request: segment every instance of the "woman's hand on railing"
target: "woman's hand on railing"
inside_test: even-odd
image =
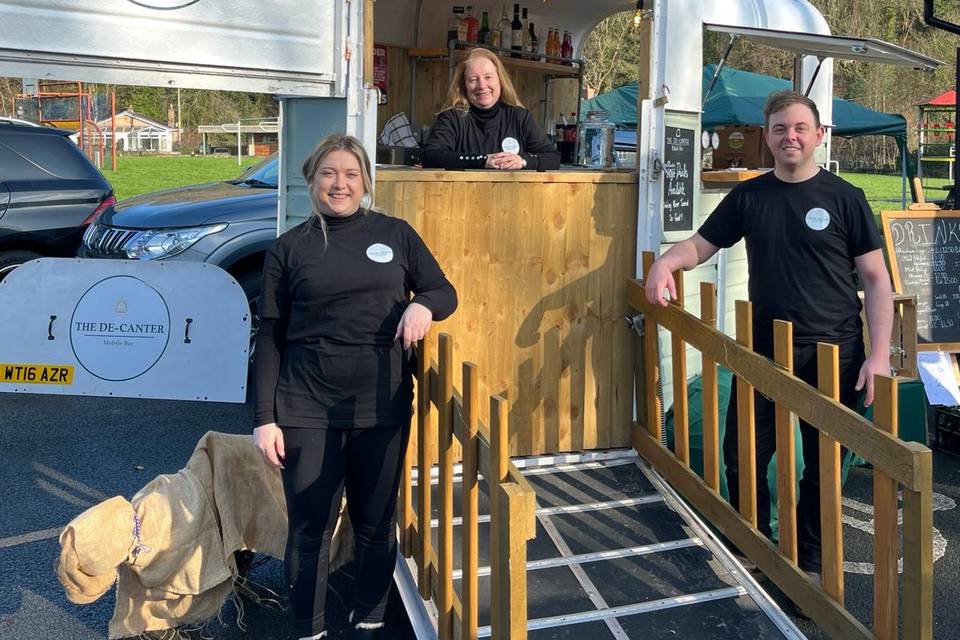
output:
[[[285,457],[284,444],[284,440],[282,431],[276,423],[268,423],[255,428],[253,434],[253,439],[256,446],[268,461],[276,467],[283,468],[282,461]]]
[[[432,312],[426,307],[418,303],[414,302],[408,305],[399,322],[394,340],[402,338],[403,346],[404,349],[409,349],[411,345],[423,339],[429,331],[432,320]]]

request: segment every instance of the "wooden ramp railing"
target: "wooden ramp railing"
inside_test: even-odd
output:
[[[628,286],[628,303],[644,315],[642,388],[646,407],[632,437],[636,450],[830,636],[837,639],[867,638],[897,640],[900,616],[905,640],[932,639],[932,453],[927,447],[897,439],[897,378],[876,376],[873,424],[838,402],[838,349],[835,345],[818,344],[819,390],[792,376],[792,324],[778,321],[775,327],[775,363],[752,351],[749,302],[737,302],[737,341],[716,330],[716,289],[711,283],[701,284],[701,318],[688,314],[677,301],[664,308],[647,303],[642,283],[633,279]],[[842,445],[874,465],[875,555],[873,630],[869,630],[844,608],[840,457]],[[689,468],[687,408],[683,402],[675,404],[675,452],[661,446],[661,406],[656,392],[659,379],[658,325],[671,332],[673,362],[683,362],[685,343],[700,351],[703,359],[703,480]],[[794,419],[798,415],[819,430],[822,546],[822,588],[815,585],[797,565]],[[756,470],[753,452],[753,388],[775,402],[779,536],[779,549],[757,530],[756,499]],[[719,494],[719,443],[717,366],[727,367],[737,375],[740,497],[739,514]],[[898,486],[903,492],[903,594],[899,593],[898,564],[899,537],[898,512]],[[674,398],[687,397],[686,376],[674,375]],[[654,255],[644,254],[644,275],[648,272]],[[678,293],[682,288],[682,274],[676,274]]]
[[[462,363],[462,395],[454,390],[453,340],[448,334],[439,334],[438,365],[428,365],[431,346],[429,337],[419,343],[416,416],[416,452],[411,447],[404,464],[398,509],[402,553],[416,562],[419,593],[426,600],[432,599],[438,611],[438,633],[440,640],[475,640],[478,636],[479,552],[478,503],[480,475],[485,479],[490,491],[490,636],[495,640],[523,640],[527,637],[526,542],[535,536],[535,492],[510,459],[506,400],[498,396],[490,396],[490,430],[479,422],[478,371],[472,363]],[[462,449],[461,481],[461,588],[459,596],[454,588],[454,484],[455,440]],[[438,543],[435,549],[431,533],[433,460],[438,460],[439,492]],[[413,510],[413,491],[417,492],[417,510]],[[414,485],[412,467],[417,466],[416,486]]]

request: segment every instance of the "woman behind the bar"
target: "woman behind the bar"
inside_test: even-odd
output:
[[[254,374],[256,392],[254,441],[269,462],[280,467],[288,513],[285,571],[297,639],[310,640],[328,637],[324,617],[331,537],[345,488],[354,535],[355,608],[351,614],[352,638],[359,640],[379,639],[395,561],[395,504],[412,411],[413,390],[410,346],[426,334],[432,321],[445,319],[457,306],[456,293],[419,235],[404,220],[373,212],[370,162],[359,140],[337,134],[324,139],[303,165],[314,209],[310,219],[280,236],[265,258]]]
[[[455,69],[444,108],[439,114],[423,152],[423,164],[424,168],[516,170],[542,170],[559,169],[561,156],[531,115],[522,105],[501,61],[493,52],[475,47]]]

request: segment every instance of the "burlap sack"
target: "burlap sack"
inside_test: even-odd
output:
[[[117,580],[116,606],[108,630],[111,639],[208,621],[216,615],[231,592],[237,571],[233,553],[239,550],[253,550],[283,559],[287,532],[286,510],[279,470],[266,463],[249,436],[207,432],[199,442],[185,468],[175,474],[157,476],[134,496],[131,503],[118,496],[89,509],[69,523],[60,537],[61,551],[56,570],[70,600],[83,605],[99,598]],[[352,558],[352,532],[343,507],[331,547],[331,571]]]

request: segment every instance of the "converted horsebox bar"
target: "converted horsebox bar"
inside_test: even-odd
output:
[[[705,525],[706,518],[736,543],[833,638],[897,637],[896,558],[878,566],[874,632],[843,608],[842,583],[823,590],[808,581],[786,552],[780,552],[685,467],[682,456],[660,447],[662,409],[670,404],[672,359],[668,333],[649,330],[642,341],[623,320],[644,310],[648,327],[669,327],[690,376],[708,359],[766,379],[750,381],[788,404],[790,411],[831,417],[820,432],[865,456],[876,468],[894,518],[877,538],[896,550],[896,495],[902,488],[904,555],[903,631],[906,638],[932,638],[930,451],[895,439],[889,411],[877,409],[879,430],[831,401],[785,379],[787,374],[730,340],[736,298],[746,298],[743,247],[735,247],[689,274],[684,305],[705,310],[704,322],[685,316],[682,309],[648,310],[636,295],[643,251],[657,252],[694,231],[731,185],[704,180],[700,166],[702,40],[705,25],[741,37],[760,38],[799,53],[794,79],[819,105],[825,125],[831,125],[832,58],[844,53],[841,40],[824,49],[827,23],[807,0],[553,0],[531,3],[531,22],[572,32],[576,59],[587,35],[605,16],[642,9],[639,28],[649,46],[639,73],[637,169],[590,170],[574,167],[545,172],[436,171],[382,166],[376,169],[377,206],[411,222],[436,254],[461,296],[461,311],[430,341],[418,376],[417,423],[402,487],[399,522],[404,561],[398,560],[397,578],[418,633],[441,638],[525,637],[647,638],[655,629],[688,637],[718,637],[724,628],[758,637],[799,638],[797,630]],[[410,50],[444,49],[449,0],[332,0],[321,3],[187,0],[0,0],[0,60],[6,75],[96,82],[263,92],[281,96],[279,231],[310,215],[297,167],[324,131],[345,131],[361,138],[373,157],[378,124],[415,101],[414,128],[431,124],[446,91],[450,59],[416,60]],[[576,112],[578,97],[553,64],[510,65],[522,95],[536,118]],[[849,53],[924,68],[936,61],[860,39]],[[379,108],[373,70],[373,43],[387,49],[387,104]],[[666,184],[676,163],[686,163],[689,185]],[[475,0],[474,6],[497,16],[500,2]],[[459,484],[463,499],[456,515],[452,495]],[[829,141],[819,159],[829,161]]]

